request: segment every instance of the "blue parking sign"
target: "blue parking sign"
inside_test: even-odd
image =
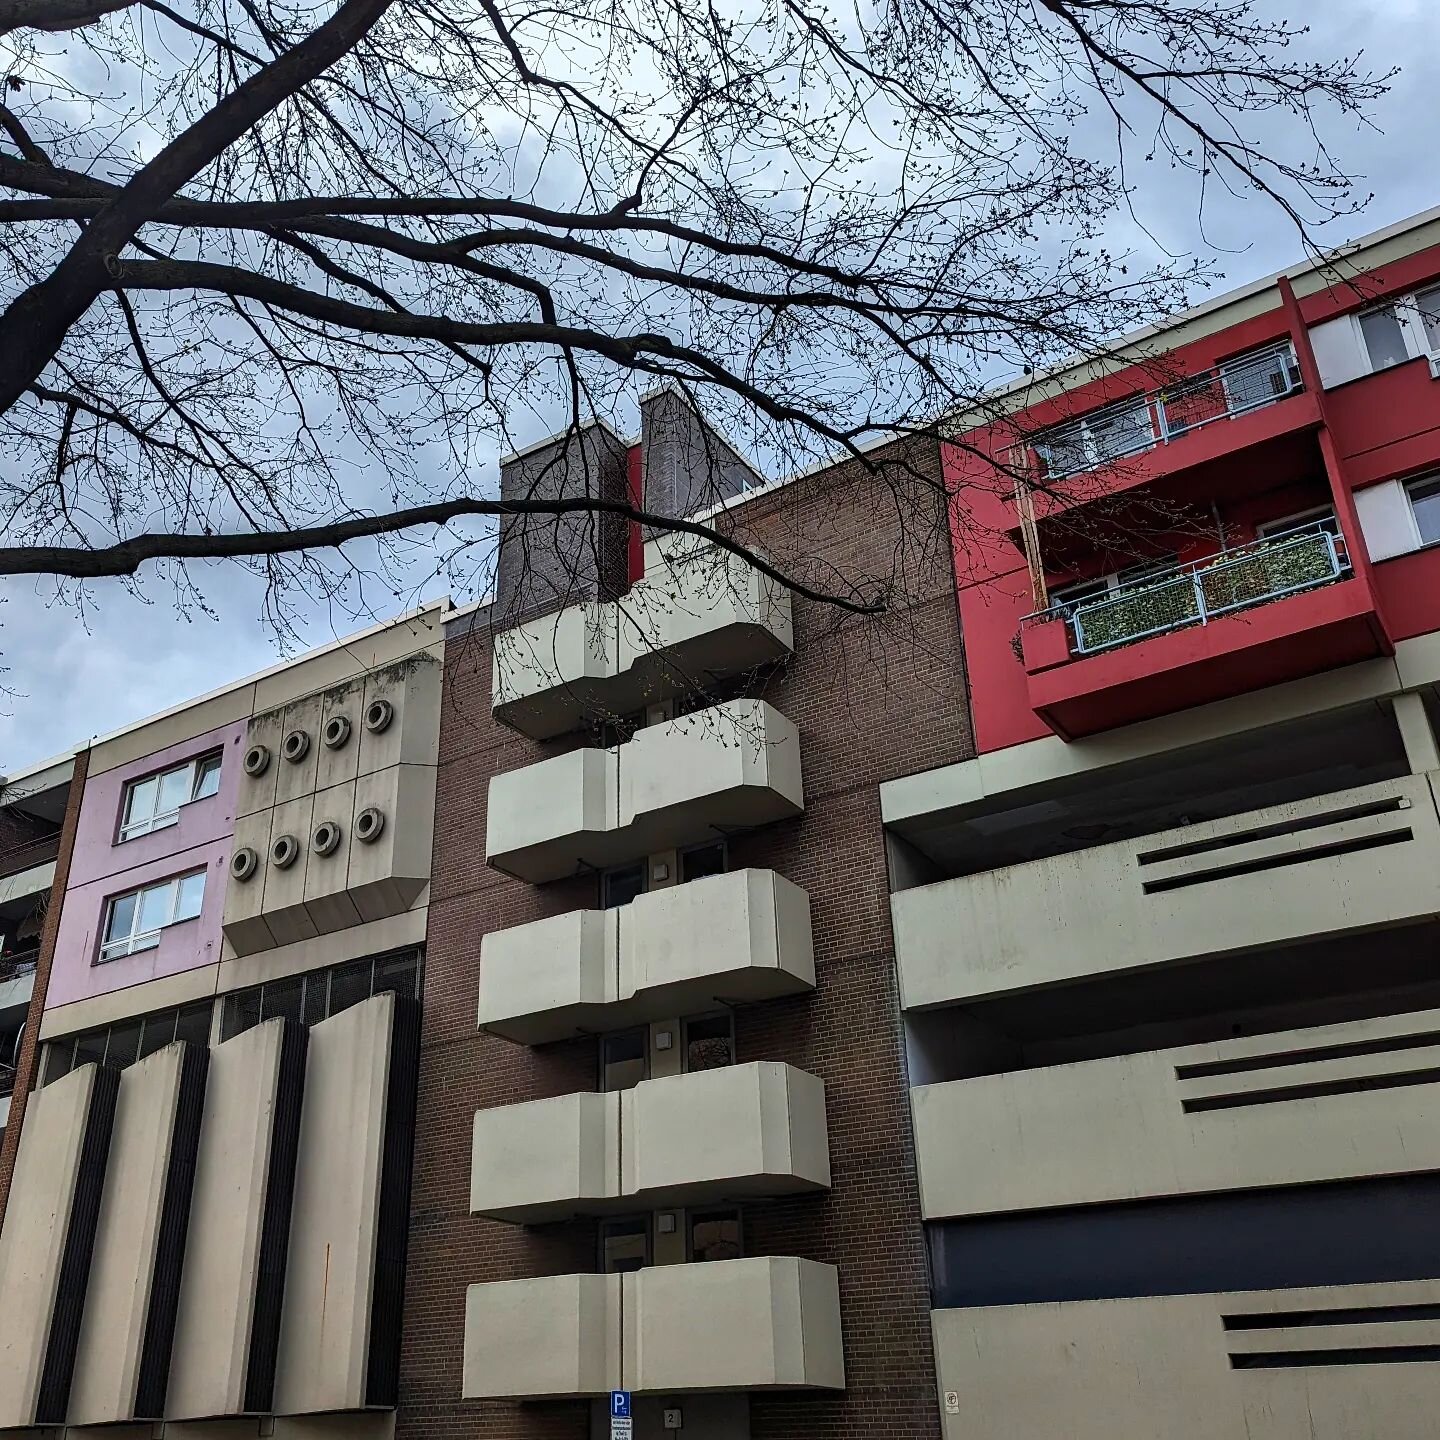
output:
[[[610,1413],[612,1418],[628,1418],[632,1415],[631,1406],[631,1392],[623,1390],[612,1390],[611,1395],[611,1408]]]

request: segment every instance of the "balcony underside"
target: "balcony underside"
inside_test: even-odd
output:
[[[1393,652],[1378,613],[1374,596],[1364,578],[1353,578],[1096,654],[1065,659],[1041,669],[1027,638],[1028,693],[1032,709],[1063,739],[1079,738]]]

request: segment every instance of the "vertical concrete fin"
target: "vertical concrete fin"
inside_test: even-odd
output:
[[[285,1282],[306,1065],[307,1031],[295,1021],[281,1020],[280,1054],[258,1252],[252,1321],[245,1373],[244,1410],[255,1413],[266,1413],[272,1406]]]
[[[162,1418],[168,1382],[201,1127],[209,1053],[205,1047],[184,1044],[167,1171],[138,1374],[134,1408],[136,1418]]]
[[[366,1404],[391,1407],[397,1403],[400,1338],[408,1231],[411,1166],[414,1142],[420,1038],[420,1002],[396,994],[386,1094],[379,1205],[366,1384]]]
[[[34,1416],[37,1425],[63,1425],[68,1408],[106,1171],[120,1076],[118,1071],[96,1065],[89,1097],[69,1216],[56,1284],[55,1305],[49,1330]],[[45,1143],[47,1137],[37,1134],[36,1143]]]

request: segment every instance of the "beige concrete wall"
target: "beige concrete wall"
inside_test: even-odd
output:
[[[735,555],[679,537],[685,544],[653,543],[647,547],[646,575],[618,602],[577,604],[497,634],[492,665],[492,698],[499,718],[538,739],[574,728],[589,709],[622,714],[676,693],[688,680],[738,673],[783,657],[794,647],[789,593]]]
[[[241,776],[234,847],[253,849],[259,860],[252,876],[228,880],[223,924],[228,951],[243,956],[403,913],[414,904],[428,883],[434,824],[434,800],[442,665],[428,652],[383,667],[254,718],[247,729],[246,748],[262,744],[271,752],[268,766],[258,775]],[[284,869],[270,862],[269,847],[283,835],[294,836],[300,847],[299,857]],[[361,814],[373,808],[384,818],[378,837],[361,841],[354,828]],[[393,717],[385,728],[372,732],[363,721],[369,706],[381,700],[392,706]],[[339,827],[339,844],[327,854],[312,844],[314,829],[327,821]],[[292,762],[281,755],[285,735],[302,732],[311,742],[302,758]],[[332,749],[323,742],[324,726],[333,719],[349,722],[348,738]]]
[[[902,891],[891,897],[902,1000],[906,1008],[921,1008],[1087,977],[1402,922],[1440,913],[1440,821],[1427,777],[1409,776],[1379,784]],[[1408,832],[1414,838],[1352,853],[1326,854],[1324,847]],[[1400,808],[1345,819],[1347,809],[1394,799]],[[1247,840],[1249,831],[1301,822],[1307,826],[1292,833]],[[1157,851],[1217,842],[1203,853],[1157,859]],[[1226,877],[1224,866],[1270,862],[1266,869]],[[1167,884],[1178,877],[1201,882],[1146,894],[1146,884]]]
[[[623,1275],[625,1318],[622,1364],[625,1388],[641,1391],[844,1388],[837,1273],[833,1267],[793,1257],[763,1257],[706,1263],[652,1267]]]
[[[621,1275],[574,1274],[473,1285],[466,1292],[464,1357],[461,1393],[468,1398],[507,1397],[557,1397],[601,1394],[613,1387],[619,1372]]]
[[[796,885],[769,870],[742,870],[642,893],[628,906],[609,911],[576,911],[485,935],[481,943],[478,1024],[519,1043],[536,1044],[595,1029],[610,1029],[662,1019],[709,1006],[718,993],[734,1001],[754,1001],[803,992],[814,987],[814,959],[808,895]]]
[[[1184,1103],[1269,1095],[1289,1087],[1380,1080],[1411,1072],[1440,1071],[1440,1011],[1426,1011],[916,1087],[912,1094],[923,1215],[934,1218],[1440,1170],[1440,1095],[1432,1083],[1187,1111]],[[1294,1052],[1335,1046],[1370,1048],[1373,1053],[1304,1061],[1285,1058]],[[1178,1077],[1181,1068],[1215,1062],[1247,1063],[1242,1073]]]
[[[156,1417],[137,1414],[136,1399],[172,1155],[182,1070],[188,1046],[175,1043],[125,1069],[121,1076],[70,1399],[69,1421],[77,1425],[96,1425]]]
[[[361,1408],[364,1403],[388,1075],[396,997],[386,992],[314,1026],[310,1030],[275,1394],[275,1413],[296,1414]]]
[[[617,1383],[638,1392],[844,1388],[837,1271],[832,1267],[792,1257],[766,1257],[712,1263],[658,1266],[623,1275],[565,1275],[471,1286],[467,1292],[463,1394],[467,1397],[551,1398],[603,1394]]]
[[[674,721],[645,727],[628,743],[606,751],[582,749],[493,777],[490,781],[486,849],[489,864],[534,884],[574,873],[579,866],[615,864],[702,839],[717,829],[760,825],[800,813],[804,806],[799,737],[794,725],[762,700],[725,702]]]
[[[259,1268],[262,1224],[270,1179],[283,1021],[268,1021],[214,1048],[211,1053],[167,1401],[167,1416],[181,1420],[240,1414],[243,1410]]]
[[[1164,1437],[1168,1440],[1407,1440],[1431,1440],[1440,1408],[1440,1367],[1432,1363],[1386,1364],[1356,1362],[1287,1368],[1231,1368],[1230,1355],[1256,1350],[1276,1352],[1435,1343],[1440,1334],[1435,1322],[1371,1323],[1225,1331],[1221,1317],[1262,1311],[1309,1312],[1352,1307],[1433,1304],[1440,1300],[1440,1283],[1425,1281],[1399,1284],[938,1310],[932,1314],[940,1393],[954,1392],[954,1410],[941,1403],[945,1440],[1029,1440],[1052,1436],[1075,1440]]]
[[[673,1205],[745,1195],[770,1196],[828,1188],[830,1175],[823,1081],[784,1063],[766,1061],[644,1081],[630,1090],[605,1094],[588,1092],[477,1111],[473,1125],[471,1211],[523,1223],[616,1209],[622,1202]]]
[[[58,1291],[59,1274],[73,1209],[86,1129],[95,1095],[98,1067],[87,1064],[30,1096],[26,1125],[21,1136],[4,1226],[0,1231],[0,1292],[9,1322],[0,1326],[0,1429],[33,1425]]]

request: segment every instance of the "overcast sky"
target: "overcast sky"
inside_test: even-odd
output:
[[[0,717],[0,773],[9,772],[283,659],[287,647],[262,615],[263,590],[255,579],[233,568],[217,566],[194,572],[204,603],[177,608],[173,585],[142,576],[137,585],[108,582],[88,587],[83,617],[52,582],[0,581],[0,649],[10,693]],[[1332,130],[1339,159],[1376,194],[1366,215],[1321,234],[1336,244],[1440,204],[1433,148],[1440,130],[1440,107],[1433,66],[1440,49],[1440,7],[1431,0],[1297,0],[1291,12],[1309,21],[1315,50],[1332,54],[1362,49],[1371,68],[1403,67],[1391,93],[1375,107],[1375,126]],[[1168,246],[1216,256],[1230,285],[1239,285],[1298,260],[1297,239],[1278,214],[1257,202],[1215,201],[1207,208],[1203,238],[1187,206],[1172,207],[1158,190],[1146,214],[1152,232]],[[298,646],[319,645],[360,627],[353,618],[317,606],[300,617]],[[386,611],[403,609],[435,594],[418,565],[413,584],[384,597]],[[1152,245],[1138,232],[1132,242],[1143,253]]]

